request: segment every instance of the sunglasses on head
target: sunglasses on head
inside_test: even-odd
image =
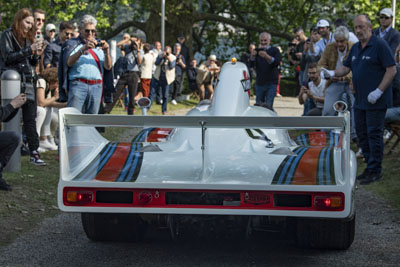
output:
[[[93,34],[97,32],[95,31],[97,30],[85,29],[85,33],[90,34],[88,33],[93,33]]]

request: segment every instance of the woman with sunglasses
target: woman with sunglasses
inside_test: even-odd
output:
[[[103,82],[106,82],[105,87],[110,88],[108,85],[112,84],[112,74],[110,71],[112,68],[112,63],[109,51],[109,46],[107,42],[103,40],[96,39],[96,29],[97,21],[92,15],[84,15],[81,21],[79,37],[68,40],[63,47],[60,65],[60,73],[62,73],[60,80],[60,97],[63,97],[63,89],[68,98],[64,100],[68,100],[67,107],[73,107],[86,114],[97,114],[99,110],[103,91]],[[111,76],[107,73],[111,73]]]
[[[1,50],[0,65],[3,71],[9,69],[13,69],[19,72],[21,76],[21,82],[22,88],[27,96],[27,101],[22,107],[23,127],[26,135],[31,157],[30,162],[36,165],[46,165],[46,163],[41,159],[37,150],[39,146],[39,140],[36,128],[36,94],[35,92],[37,76],[35,68],[39,62],[39,58],[42,54],[44,48],[43,39],[35,39],[36,28],[32,12],[26,8],[19,9],[14,18],[12,26],[2,33],[0,41],[0,52]]]

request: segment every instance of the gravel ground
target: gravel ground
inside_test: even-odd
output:
[[[356,192],[356,208],[357,212],[355,241],[347,251],[331,251],[298,249],[293,245],[293,241],[279,235],[264,235],[260,238],[244,241],[239,238],[221,238],[211,237],[204,239],[186,239],[172,242],[165,233],[150,232],[148,238],[141,242],[127,243],[98,243],[89,241],[86,237],[81,226],[79,214],[64,213],[54,218],[45,220],[41,225],[32,231],[24,234],[13,243],[7,247],[0,249],[0,266],[173,266],[344,266],[399,266],[400,258],[400,223],[398,215],[384,200],[361,188]]]

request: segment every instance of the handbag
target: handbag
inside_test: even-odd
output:
[[[28,83],[24,82],[23,83],[21,87],[21,93],[25,93],[27,101],[32,101],[33,103],[36,99],[35,98],[35,89],[32,83]]]

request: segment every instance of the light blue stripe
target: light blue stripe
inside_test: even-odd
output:
[[[279,177],[277,184],[282,184],[282,181],[292,161],[296,158],[295,156],[291,156],[287,162],[286,163]],[[297,154],[298,152],[299,151],[294,152]],[[304,149],[303,147],[302,149]],[[300,148],[299,150],[301,150]]]
[[[84,180],[89,173],[91,173],[93,168],[98,165],[101,160],[106,156],[108,152],[111,148],[112,147],[111,143],[108,143],[106,149],[100,156],[95,162],[90,163],[91,165],[91,167],[87,170],[85,174],[79,177],[80,178],[75,180],[77,181],[81,181]]]
[[[331,184],[330,181],[331,181],[330,168],[330,156],[332,148],[329,148],[327,152],[326,163],[326,177],[325,184],[328,184],[328,180],[330,185]]]
[[[335,138],[336,136],[335,141],[335,145],[336,147],[339,143],[340,134],[335,134]]]
[[[309,148],[310,147],[305,147],[298,155],[295,160],[291,166],[290,170],[289,171],[287,178],[285,182],[285,184],[290,184],[292,180],[294,172],[296,168],[297,163],[298,163],[304,154]]]
[[[116,143],[112,143],[112,144],[110,147],[110,148],[107,153],[104,153],[95,163],[91,165],[90,169],[87,171],[85,176],[83,176],[81,180],[88,180],[90,179],[90,175],[95,171],[99,164],[100,166],[104,160],[105,159],[109,159],[113,153],[117,144]]]
[[[306,134],[304,134],[302,135],[303,139],[303,143],[305,147],[306,146],[310,144],[308,143],[307,142]]]
[[[334,132],[330,131],[330,143],[329,147],[333,147],[334,145],[333,133]]]
[[[296,139],[299,145],[302,145],[301,140],[299,135],[297,138],[298,139]]]
[[[127,160],[126,161],[124,166],[119,176],[116,181],[118,182],[122,182],[125,178],[125,177],[129,170],[131,163],[132,159],[134,156],[136,148],[136,144],[132,144],[131,147],[131,149]]]
[[[325,146],[321,151],[320,156],[318,160],[318,176],[319,184],[322,185],[324,181],[323,164],[324,166],[324,158],[326,150]]]
[[[134,154],[135,156],[133,164],[132,164],[129,172],[126,178],[125,177],[125,182],[129,182],[132,178],[132,176],[134,172],[136,169],[140,156],[141,153],[139,152],[135,152]],[[138,148],[140,147],[139,145]]]

